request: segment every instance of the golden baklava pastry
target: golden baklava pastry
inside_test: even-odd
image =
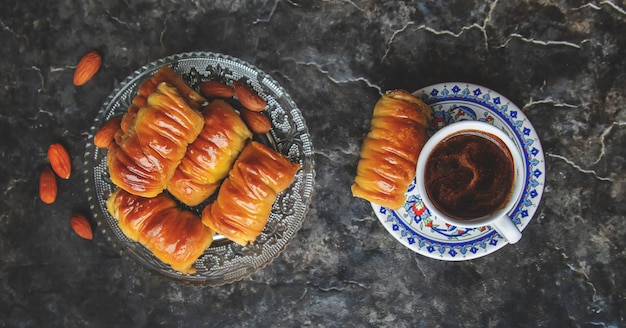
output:
[[[207,100],[200,94],[191,88],[182,78],[182,77],[169,67],[166,66],[161,68],[152,76],[141,84],[136,94],[128,108],[121,122],[121,129],[123,133],[126,133],[136,116],[139,109],[145,105],[149,96],[156,91],[157,87],[160,83],[165,82],[177,89],[180,95],[187,103],[192,108],[198,110]]]
[[[351,188],[353,196],[358,197],[391,209],[398,209],[406,202],[405,195],[409,185],[414,178],[418,156],[427,139],[427,130],[431,120],[431,111],[430,107],[406,91],[402,90],[393,90],[385,93],[375,105],[370,129],[363,142],[354,182]]]
[[[110,213],[118,222],[120,230],[131,240],[143,245],[154,254],[157,259],[169,265],[175,270],[185,274],[195,273],[194,263],[212,243],[214,233],[203,224],[199,216],[189,211],[179,208],[174,200],[164,193],[152,198],[147,198],[134,195],[118,188],[111,194],[106,203],[107,208]]]
[[[110,143],[107,156],[107,163],[111,179],[114,184],[132,194],[144,197],[154,197],[166,189],[168,183],[185,154],[189,144],[195,140],[204,126],[204,118],[201,113],[191,107],[181,96],[177,88],[165,82],[160,82],[154,92],[147,97],[146,104],[139,109],[127,131]]]
[[[202,213],[202,222],[214,231],[243,246],[253,242],[261,233],[269,218],[274,203],[278,194],[286,189],[292,182],[300,166],[299,164],[290,162],[288,158],[256,141],[251,141],[246,145],[219,189],[216,200],[205,207]]]
[[[201,111],[204,117],[204,127],[194,142],[189,145],[184,157],[178,166],[168,186],[168,191],[179,200],[189,206],[195,206],[201,203],[214,193],[220,183],[228,174],[235,160],[245,145],[247,139],[251,138],[252,134],[235,109],[223,100],[214,100]]]

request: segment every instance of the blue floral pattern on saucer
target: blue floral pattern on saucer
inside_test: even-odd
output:
[[[477,120],[486,122],[498,127],[508,134],[524,155],[526,167],[525,189],[517,205],[510,215],[515,224],[522,232],[530,222],[538,208],[543,192],[545,181],[545,159],[539,138],[530,121],[518,107],[505,97],[485,87],[473,84],[452,82],[429,86],[412,93],[431,107],[433,111],[433,117],[429,133],[431,134],[443,127],[464,120]],[[376,215],[387,231],[401,243],[413,251],[428,257],[449,261],[459,261],[472,259],[487,255],[505,246],[509,243],[489,226],[477,228],[463,228],[450,225],[430,213],[416,189],[414,180],[406,193],[407,201],[401,209],[394,210],[372,203]]]

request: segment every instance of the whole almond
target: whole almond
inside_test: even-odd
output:
[[[48,158],[51,166],[54,171],[60,178],[65,179],[69,179],[71,172],[71,161],[69,155],[67,151],[60,143],[54,143],[49,146],[48,151]]]
[[[244,109],[243,108],[240,112],[241,117],[249,128],[255,133],[260,134],[264,134],[268,133],[271,129],[271,122],[264,114],[260,112],[256,112]]]
[[[57,185],[56,178],[55,174],[49,166],[46,166],[43,170],[40,175],[39,184],[39,196],[42,201],[47,204],[52,204],[56,200],[57,192]]]
[[[115,133],[120,129],[120,125],[122,120],[122,116],[115,116],[103,124],[95,134],[94,137],[94,145],[99,148],[107,148],[114,138]]]
[[[203,95],[207,97],[216,98],[229,98],[233,97],[235,93],[233,89],[229,86],[225,84],[218,81],[205,81],[200,86],[200,90]]]
[[[102,59],[100,54],[96,51],[90,51],[81,58],[76,67],[74,72],[73,81],[74,86],[80,86],[84,84],[90,80],[96,73],[99,69],[101,65]]]
[[[233,86],[235,94],[239,102],[247,109],[255,112],[259,112],[265,109],[267,105],[266,101],[264,100],[255,92],[246,85],[238,81],[234,81]]]
[[[75,233],[79,236],[84,239],[91,240],[93,239],[93,233],[92,228],[90,224],[85,217],[85,216],[79,213],[76,213],[71,216],[70,223],[71,227]]]

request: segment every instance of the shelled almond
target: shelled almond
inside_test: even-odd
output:
[[[39,196],[42,201],[47,204],[52,204],[56,199],[58,189],[57,188],[57,183],[55,174],[50,167],[51,166],[46,166],[43,170],[40,175],[39,184]]]
[[[76,67],[74,72],[73,81],[74,86],[80,86],[84,84],[90,80],[97,72],[100,68],[102,62],[102,58],[100,54],[96,51],[90,51],[81,58]]]
[[[200,92],[205,96],[211,98],[217,97],[218,98],[232,98],[235,94],[233,88],[225,84],[218,81],[204,81],[200,86]]]
[[[115,133],[120,129],[121,122],[122,120],[122,116],[115,116],[103,124],[95,134],[94,137],[94,145],[99,148],[107,148],[114,138]]]
[[[259,112],[265,109],[267,105],[266,101],[262,98],[245,84],[238,81],[233,81],[233,88],[238,101],[246,108],[251,111]]]
[[[267,116],[260,112],[256,112],[248,110],[244,108],[240,110],[240,115],[250,130],[255,133],[260,134],[264,134],[268,133],[271,129],[271,123]]]
[[[92,228],[85,216],[79,213],[74,213],[70,219],[70,224],[73,231],[79,236],[84,239],[91,240],[93,239],[93,233]]]
[[[47,154],[51,166],[53,170],[60,178],[65,179],[69,179],[71,172],[71,161],[68,153],[64,146],[59,143],[54,143],[49,146]]]

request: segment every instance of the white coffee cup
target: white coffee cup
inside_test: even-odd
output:
[[[524,190],[526,173],[522,152],[505,132],[490,124],[479,121],[460,121],[451,124],[437,131],[425,144],[419,156],[416,169],[416,186],[428,210],[435,216],[449,224],[461,227],[474,228],[485,226],[491,226],[511,244],[518,242],[521,238],[521,233],[511,219],[510,214],[515,208]],[[512,184],[508,198],[496,209],[490,213],[479,217],[471,218],[457,218],[444,214],[445,210],[438,209],[434,202],[428,194],[425,184],[425,171],[427,162],[436,146],[455,135],[472,133],[476,131],[478,135],[492,136],[500,140],[506,147],[510,153],[513,171]]]

